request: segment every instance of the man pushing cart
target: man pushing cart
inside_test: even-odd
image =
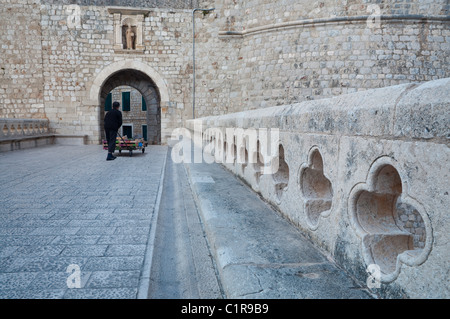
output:
[[[107,161],[112,160],[116,158],[113,154],[116,148],[116,141],[118,130],[122,125],[122,114],[120,110],[119,111],[120,103],[116,101],[112,104],[112,109],[105,115],[104,122],[104,126],[108,148],[108,154],[106,159]]]
[[[129,152],[129,156],[132,156],[134,150],[141,150],[143,154],[145,151],[145,147],[147,146],[147,142],[142,138],[130,139],[126,136],[121,137],[119,133],[118,135],[120,136],[116,138],[115,145],[115,150],[119,150],[119,154],[124,150],[128,150]],[[107,141],[105,139],[103,142],[103,146],[104,150],[109,149],[109,145]]]
[[[147,145],[146,141],[142,138],[143,139],[130,139],[126,136],[122,136],[117,132],[122,125],[122,114],[119,110],[120,104],[119,102],[115,101],[112,106],[113,106],[112,110],[108,112],[105,116],[104,121],[104,125],[106,137],[106,141],[103,141],[103,148],[108,150],[107,161],[112,160],[116,158],[113,154],[115,150],[118,150],[120,154],[122,150],[128,150],[131,157],[134,150],[141,150],[143,154]]]

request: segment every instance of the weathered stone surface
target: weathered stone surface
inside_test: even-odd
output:
[[[130,69],[142,71],[144,65],[148,76],[155,82],[159,96],[161,139],[165,141],[174,128],[183,126],[186,119],[201,117],[288,104],[405,83],[420,82],[449,77],[449,50],[448,5],[443,1],[397,1],[395,6],[383,3],[374,8],[366,4],[337,5],[335,1],[310,2],[306,1],[253,1],[242,3],[231,1],[95,1],[14,1],[6,2],[0,12],[2,24],[0,70],[0,117],[15,118],[49,118],[51,128],[60,134],[88,134],[90,143],[99,143],[101,134],[103,84],[116,72]],[[139,23],[142,42],[139,50],[117,50],[115,41],[117,37],[115,27],[121,9],[127,17],[130,13]],[[321,130],[333,130],[335,123],[325,115],[307,124]],[[209,14],[195,13],[196,29],[192,30],[192,7],[203,8],[215,7],[215,11]],[[195,60],[196,98],[193,112],[193,30],[196,45]],[[390,123],[374,124],[372,129],[387,130]],[[379,114],[373,121],[383,122],[383,115]],[[123,84],[120,80],[109,85],[118,86]],[[108,68],[119,63],[122,69]],[[140,17],[133,16],[132,5]],[[352,127],[361,124],[349,122]],[[423,129],[428,137],[427,126]],[[356,113],[349,117],[361,116]]]
[[[440,248],[446,241],[435,230],[446,223],[444,213],[448,199],[443,181],[447,180],[447,167],[449,127],[448,105],[450,50],[449,6],[446,0],[403,1],[376,4],[347,2],[340,4],[333,0],[312,1],[165,1],[73,1],[7,0],[0,9],[0,117],[48,119],[51,133],[80,136],[88,135],[88,143],[99,143],[102,134],[103,102],[108,91],[123,84],[131,85],[149,98],[153,127],[148,130],[164,143],[176,127],[194,126],[185,122],[193,117],[201,117],[205,127],[279,128],[284,151],[284,174],[271,179],[261,174],[261,164],[229,167],[279,208],[315,241],[328,250],[358,277],[364,277],[368,251],[374,251],[376,256],[389,257],[383,267],[388,278],[395,280],[384,292],[388,295],[396,293],[418,296],[423,294],[421,286],[434,285],[425,296],[438,296],[437,280],[445,281],[441,274],[422,280],[433,267],[447,269],[441,264],[448,256]],[[395,265],[393,256],[400,251],[391,251],[391,257],[380,253],[392,232],[385,234],[362,227],[355,216],[368,216],[368,202],[384,203],[375,182],[389,175],[376,172],[379,157],[393,160],[393,174],[399,174],[405,201],[396,204],[408,220],[399,219],[400,231],[413,232],[404,242],[422,251],[418,257],[403,255]],[[116,49],[120,12],[136,16],[143,41],[140,50]],[[76,238],[60,233],[58,242],[91,243],[93,228]],[[140,234],[130,235],[130,229],[121,228],[123,244],[142,244]],[[327,188],[326,194],[311,191],[313,182],[305,184],[301,176],[306,176]],[[351,203],[367,213],[349,213],[349,193],[360,184]],[[208,8],[215,6],[214,13],[192,12],[193,7]],[[21,230],[11,228],[9,241],[15,242]],[[46,229],[40,228],[37,236],[47,244]],[[105,242],[115,245],[120,243],[103,232]],[[315,150],[320,154],[324,165],[317,164]],[[41,145],[36,141],[24,141],[24,146]],[[53,204],[60,208],[68,207],[64,200]],[[419,278],[407,283],[407,272]],[[108,209],[107,203],[97,203],[97,209]],[[50,203],[34,203],[38,209]],[[194,70],[196,95],[193,102]],[[18,208],[30,208],[25,201]],[[96,231],[106,232],[99,223]],[[119,204],[126,210],[127,202]],[[437,181],[425,178],[433,175]]]
[[[432,139],[449,140],[450,136],[449,128],[450,122],[450,113],[447,102],[448,98],[447,89],[449,85],[450,79],[446,78],[421,85],[414,89],[406,92],[402,97],[397,104],[394,130],[397,137],[411,137],[419,139]]]
[[[124,153],[113,162],[105,162],[106,152],[99,146],[86,145],[80,146],[54,145],[35,149],[0,154],[1,176],[2,181],[0,207],[0,299],[24,298],[140,298],[147,295],[149,281],[144,276],[149,269],[148,252],[152,242],[149,238],[150,228],[155,226],[154,217],[158,193],[162,183],[161,177],[166,158],[167,148],[163,146],[151,146],[142,154],[131,157]],[[80,266],[81,288],[69,287],[67,269],[74,265]],[[105,178],[110,167],[104,163],[115,165],[116,178]],[[138,177],[130,175],[130,171],[142,171]]]
[[[330,252],[337,261],[357,278],[363,281],[367,279],[367,268],[371,263],[380,266],[381,289],[373,289],[383,297],[444,298],[448,296],[446,264],[449,258],[448,235],[445,229],[448,225],[447,208],[449,201],[447,183],[449,178],[448,117],[450,102],[446,93],[450,88],[448,78],[418,85],[403,85],[361,92],[318,101],[303,102],[299,104],[204,118],[188,122],[191,131],[202,122],[203,130],[215,127],[225,132],[226,127],[249,129],[255,125],[280,130],[280,143],[283,147],[283,160],[289,172],[280,189],[276,175],[261,174],[252,163],[226,163],[225,167],[243,179],[263,197],[274,205],[317,244]],[[417,130],[427,125],[434,118],[432,135],[416,134]],[[325,126],[326,117],[337,123],[327,130]],[[413,114],[413,121],[407,120],[408,115]],[[318,125],[307,125],[314,119]],[[348,114],[359,114],[353,118]]]
[[[277,213],[239,180],[217,164],[202,163],[186,164],[192,184],[192,188],[197,200],[207,236],[213,249],[226,298],[265,299],[263,298],[301,298],[333,298],[370,298],[370,295],[332,262],[291,224]]]

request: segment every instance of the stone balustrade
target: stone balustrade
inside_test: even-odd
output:
[[[0,140],[15,139],[32,136],[39,136],[46,135],[50,133],[49,126],[49,121],[46,119],[10,119],[0,118]]]
[[[55,135],[51,133],[50,124],[47,119],[18,119],[0,118],[0,152],[9,151],[40,146],[47,145],[55,143]]]
[[[49,120],[45,119],[12,119],[0,118],[0,152],[17,150],[22,149],[42,146],[55,144],[74,145],[82,145],[87,144],[87,135],[61,134],[55,134],[51,128]]]
[[[449,234],[447,218],[450,201],[448,186],[450,167],[449,131],[450,89],[450,78],[419,84],[407,84],[342,95],[337,97],[204,118],[188,121],[186,130],[196,145],[202,147],[202,154],[212,153],[217,161],[245,182],[275,207],[317,245],[328,251],[331,257],[356,278],[371,285],[374,291],[385,297],[448,298],[447,271]],[[266,131],[278,132],[278,141],[267,143]],[[265,175],[266,167],[276,164],[271,173]]]

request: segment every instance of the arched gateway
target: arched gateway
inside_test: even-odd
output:
[[[118,86],[129,86],[139,91],[142,95],[147,105],[148,140],[149,144],[161,144],[161,105],[165,105],[169,102],[167,85],[161,76],[152,68],[146,64],[138,61],[130,60],[122,60],[109,65],[100,72],[95,78],[90,90],[90,100],[99,107],[98,117],[99,133],[99,140],[104,136],[103,132],[104,104],[108,93]]]

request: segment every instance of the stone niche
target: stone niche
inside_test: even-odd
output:
[[[125,52],[130,53],[142,53],[145,51],[145,47],[143,43],[143,21],[150,11],[146,10],[116,7],[114,8],[109,8],[108,12],[113,15],[114,23],[114,51],[121,53]]]

